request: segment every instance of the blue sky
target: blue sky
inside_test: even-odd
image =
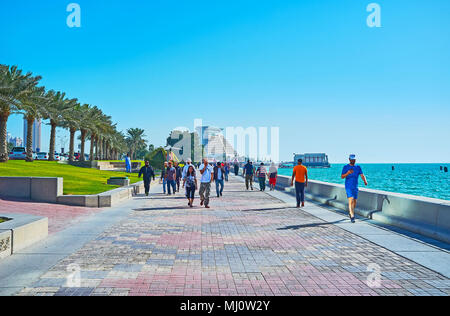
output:
[[[357,153],[361,162],[450,162],[450,156],[450,35],[450,0],[421,1],[403,0],[376,1],[381,7],[382,28],[369,28],[366,23],[368,0],[335,0],[269,1],[265,0],[193,1],[139,0],[117,1],[77,1],[81,7],[82,28],[68,29],[66,22],[68,1],[54,0],[21,0],[0,3],[0,63],[15,65],[44,77],[42,84],[49,88],[63,91],[85,103],[96,105],[112,116],[122,131],[131,126],[144,128],[151,144],[163,145],[171,129],[182,125],[192,129],[194,118],[202,118],[206,124],[221,126],[279,126],[281,135],[280,154],[283,160],[292,159],[292,152],[327,152],[332,162],[344,162],[349,153]],[[22,137],[22,120],[18,115],[10,118],[8,131],[14,135]],[[43,148],[48,146],[48,127],[44,127]]]

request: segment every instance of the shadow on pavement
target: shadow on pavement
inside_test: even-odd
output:
[[[343,219],[338,221],[332,222],[314,223],[302,225],[287,226],[282,228],[278,228],[277,230],[297,230],[303,228],[310,228],[314,227],[327,226],[336,224],[341,223],[347,221],[346,219]]]

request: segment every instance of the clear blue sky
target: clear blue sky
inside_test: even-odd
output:
[[[162,146],[171,129],[178,126],[193,128],[193,120],[200,117],[208,124],[222,126],[279,126],[281,135],[281,159],[292,159],[292,152],[327,152],[333,162],[344,162],[349,153],[357,153],[361,162],[450,162],[450,0],[421,1],[403,0],[307,0],[285,1],[263,0],[195,1],[89,0],[78,1],[82,10],[82,29],[71,29],[66,26],[66,7],[71,1],[51,0],[19,0],[0,3],[0,63],[17,65],[24,69],[43,76],[43,84],[48,88],[65,91],[69,96],[100,107],[117,121],[119,128],[140,127],[145,129],[151,143]],[[368,28],[366,6],[373,1],[381,5],[382,28]],[[10,119],[8,131],[22,138],[22,120],[16,115]],[[48,147],[48,127],[45,126],[43,144]]]

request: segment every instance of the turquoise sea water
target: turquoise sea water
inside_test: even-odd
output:
[[[368,188],[387,191],[441,199],[450,200],[450,174],[440,170],[440,166],[447,166],[450,170],[450,164],[360,164],[369,183]],[[341,178],[341,174],[344,164],[333,164],[331,168],[327,169],[319,169],[309,168],[309,179],[341,184],[345,183]],[[279,174],[292,176],[292,169],[279,169]],[[364,187],[364,182],[360,179],[360,187]],[[395,171],[391,170],[394,165]]]

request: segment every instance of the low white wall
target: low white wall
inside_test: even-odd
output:
[[[358,213],[381,222],[399,227],[440,240],[450,243],[450,201],[415,196],[404,194],[361,188],[359,193],[358,204]],[[348,201],[344,185],[323,182],[310,180],[307,188],[305,192],[309,198],[313,199],[325,204],[348,210]],[[291,178],[286,176],[278,176],[277,188],[283,190],[290,187]],[[291,190],[293,194],[296,191]]]

